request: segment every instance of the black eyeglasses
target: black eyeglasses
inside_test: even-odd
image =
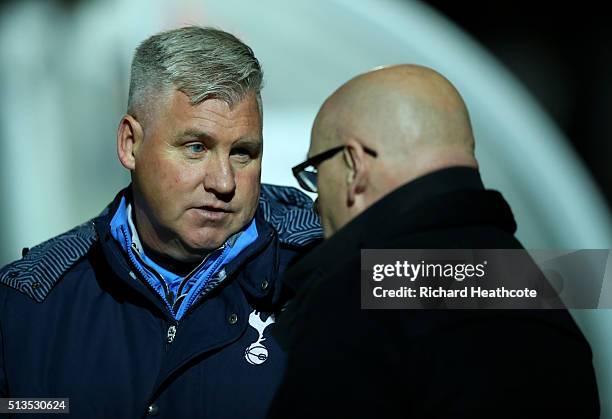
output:
[[[330,158],[348,146],[342,145],[330,149],[314,156],[308,159],[302,163],[292,168],[292,171],[296,179],[301,187],[310,192],[316,193],[318,191],[317,182],[317,178],[318,172],[317,165]],[[365,152],[375,158],[377,157],[377,152],[367,147],[363,146]]]

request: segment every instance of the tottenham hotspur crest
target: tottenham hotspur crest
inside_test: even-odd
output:
[[[267,339],[263,337],[264,331],[270,324],[274,323],[274,316],[270,315],[265,322],[261,320],[260,313],[255,310],[249,315],[249,324],[258,332],[259,336],[257,340],[245,349],[245,358],[251,365],[259,365],[265,362],[268,356],[268,349],[261,343]]]

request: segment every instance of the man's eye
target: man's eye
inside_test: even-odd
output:
[[[192,143],[194,144],[189,144],[186,146],[189,152],[196,154],[204,152],[206,149],[204,145],[200,143]]]
[[[231,151],[231,155],[241,159],[246,159],[250,158],[251,154],[250,151],[244,148],[238,148]]]

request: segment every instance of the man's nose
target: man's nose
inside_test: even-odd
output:
[[[209,163],[205,169],[204,186],[206,190],[215,194],[219,199],[228,200],[233,196],[236,186],[234,172],[229,160],[229,156],[221,156],[217,155],[210,159]]]

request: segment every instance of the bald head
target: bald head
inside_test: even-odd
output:
[[[434,70],[416,65],[398,65],[374,70],[356,77],[342,86],[325,101],[314,122],[309,156],[315,155],[337,145],[354,145],[355,150],[365,145],[378,153],[377,158],[368,158],[364,156],[363,163],[366,172],[361,191],[361,203],[352,210],[358,213],[394,189],[425,174],[448,167],[459,166],[478,167],[474,155],[474,141],[467,109],[460,95],[449,81]],[[350,170],[353,163],[350,146],[344,154],[344,159]]]
[[[474,142],[468,113],[462,98],[450,82],[438,73],[428,68],[414,65],[400,65],[375,70],[356,77],[342,86],[327,99],[317,116],[313,128],[313,137],[316,141],[311,148],[313,154],[330,146],[339,145],[352,138],[359,140],[377,150],[386,158],[380,164],[398,169],[415,164],[425,170],[427,166],[437,165],[426,159],[435,159],[440,165],[444,159],[450,165],[466,164],[476,166],[473,158]],[[409,176],[419,173],[406,173],[403,182],[411,180]]]

